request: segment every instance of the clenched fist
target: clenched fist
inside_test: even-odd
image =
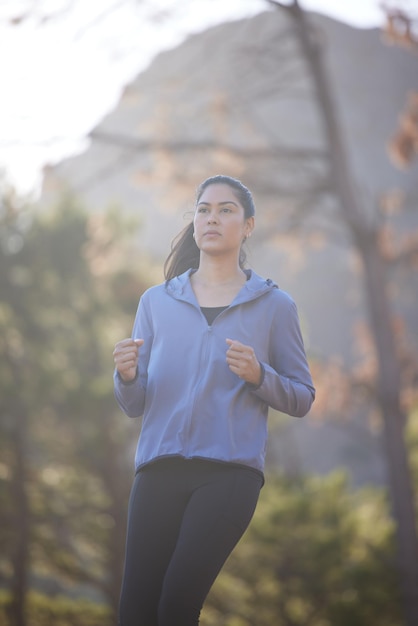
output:
[[[226,360],[230,370],[246,382],[256,385],[260,384],[262,370],[259,362],[252,347],[241,343],[236,340],[226,339],[226,342],[229,347],[226,352]]]
[[[136,376],[139,354],[139,350],[145,341],[142,339],[137,339],[127,338],[117,343],[113,352],[115,366],[120,376],[124,382],[131,382]]]

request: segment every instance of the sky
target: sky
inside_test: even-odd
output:
[[[88,148],[88,134],[117,104],[125,86],[147,67],[158,52],[178,45],[189,35],[221,22],[250,16],[268,9],[266,0],[36,0],[0,0],[0,169],[19,193],[35,197],[39,193],[44,165],[51,165]],[[319,12],[357,28],[374,28],[383,25],[383,15],[379,0],[299,0],[303,9]]]

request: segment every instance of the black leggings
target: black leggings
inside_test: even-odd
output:
[[[129,506],[125,567],[120,603],[120,626],[197,626],[202,605],[221,568],[246,529],[253,515],[263,480],[255,471],[237,466],[206,461],[169,458],[147,466],[137,473],[132,489]]]

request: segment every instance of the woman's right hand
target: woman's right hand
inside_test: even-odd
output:
[[[128,338],[116,343],[113,353],[113,356],[116,369],[124,382],[129,382],[135,379],[136,375],[139,355],[139,348],[143,345],[144,341],[143,339],[136,339]]]

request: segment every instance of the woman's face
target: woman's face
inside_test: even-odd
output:
[[[231,187],[226,184],[211,184],[203,192],[197,203],[194,218],[194,234],[196,243],[201,252],[213,254],[239,253],[242,243],[251,233],[254,227],[254,217],[245,218],[244,208],[240,203]]]

